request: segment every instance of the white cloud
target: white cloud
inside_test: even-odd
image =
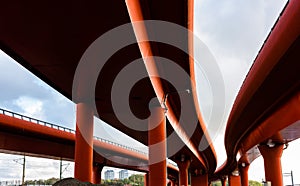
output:
[[[265,180],[265,178],[264,173],[265,175],[264,168],[264,164],[263,159],[261,156],[259,157],[251,163],[251,164],[248,171],[249,175],[249,180],[253,180],[261,182],[264,180]]]
[[[296,141],[290,142],[288,148],[283,151],[282,158],[282,169],[283,173],[288,173],[292,171],[293,171],[294,179],[294,183],[300,184],[300,179],[299,175],[300,175],[299,159],[299,155],[300,151],[299,152],[300,146],[300,139],[297,139]],[[285,185],[291,185],[291,178],[289,177],[287,177],[283,180],[285,181]]]
[[[21,161],[21,156],[16,155],[12,155],[4,154],[0,153],[0,181],[16,179],[21,179],[22,171],[22,165],[20,165]],[[20,163],[17,163],[18,162]]]
[[[94,118],[94,135],[100,137],[104,139],[108,139],[112,141],[126,146],[131,146],[129,147],[133,148],[147,152],[148,148],[144,145],[134,139],[115,129],[99,119],[95,117]]]
[[[222,1],[216,0],[197,0],[195,3],[195,27],[196,33],[205,44],[209,47],[220,67],[225,83],[226,105],[227,109],[225,115],[228,115],[232,104],[242,82],[244,77],[271,27],[275,21],[286,0],[280,0],[276,1],[270,0],[247,0],[243,1],[235,0],[226,0]],[[4,107],[17,112],[21,112],[26,115],[42,119],[69,127],[74,128],[75,124],[75,106],[71,101],[65,98],[51,88],[26,70],[9,57],[5,55],[0,51],[0,87],[6,87],[0,90],[0,107]],[[43,176],[58,175],[57,161],[47,160],[36,159],[28,163],[28,174],[35,176]],[[1,154],[0,158],[0,179],[7,178],[19,178],[21,174],[21,167],[10,159],[16,156],[8,156]],[[95,128],[95,133],[120,142],[127,141],[120,134],[106,127]],[[222,164],[226,158],[226,154],[224,150],[224,136],[221,134],[215,138],[215,145],[218,156],[218,165]],[[202,92],[204,100],[202,106],[205,118],[209,118],[211,114],[211,92]],[[264,168],[259,160],[256,160],[251,167],[250,178],[257,178],[260,182],[263,175],[260,171]],[[283,163],[288,167],[283,167],[285,172],[295,164]],[[209,90],[209,81],[206,85],[202,86],[203,90]],[[295,154],[294,151],[288,152],[287,154]],[[3,156],[7,159],[1,162]],[[296,162],[296,158],[291,161],[286,162]],[[259,162],[256,166],[255,162]]]
[[[54,177],[59,179],[60,171],[60,160],[56,160],[43,158],[39,158],[26,156],[25,159],[25,180],[31,180],[48,179]],[[0,153],[0,181],[18,180],[22,180],[23,160],[23,156],[19,155],[15,155],[7,154]],[[69,177],[73,177],[74,167],[74,162],[64,161],[62,163],[62,168],[63,172],[62,177],[64,178]]]
[[[294,180],[294,184],[299,184],[300,182],[300,177],[296,176],[300,174],[300,169],[297,163],[299,159],[300,139],[297,139],[296,141],[290,142],[288,148],[284,150],[281,159],[282,169],[282,173],[289,173],[293,170]],[[253,162],[251,164],[249,168],[249,179],[252,180],[260,181],[265,180],[264,175],[265,174],[263,157],[261,156],[258,158]],[[287,177],[283,177],[284,185],[291,185],[291,178],[292,177],[288,176]]]
[[[269,0],[262,1],[260,0],[247,0],[243,1],[235,0],[200,0],[195,2],[195,33],[204,43],[208,47],[220,69],[222,74],[225,87],[225,107],[226,109],[224,113],[227,119],[236,96],[250,67],[254,60],[258,52],[285,4],[286,0],[275,1]],[[195,73],[201,81],[197,80],[199,87],[199,94],[203,96],[200,98],[201,110],[203,110],[203,115],[206,121],[209,122],[210,112],[211,108],[217,106],[211,100],[204,98],[212,94],[210,88],[202,81],[211,81],[207,84],[214,84],[216,79],[204,79],[199,70]],[[218,166],[222,165],[226,159],[226,155],[224,147],[224,128],[215,139],[214,136],[214,131],[211,132],[218,158]],[[195,56],[203,60],[199,63],[211,63],[211,60],[203,59],[203,50],[199,51],[199,47],[195,46]],[[255,172],[249,172],[253,175],[260,177],[264,177],[259,170]],[[224,125],[227,123],[211,123],[214,125]],[[253,164],[254,167],[261,168],[257,165]],[[219,108],[223,108],[220,104]],[[219,93],[219,96],[224,96]],[[216,122],[216,120],[210,122]]]
[[[24,115],[33,117],[39,119],[43,120],[47,120],[47,117],[46,119],[45,114],[43,108],[43,102],[40,100],[33,98],[25,96],[20,96],[19,98],[13,101],[13,103],[21,109],[23,113],[22,114]]]
[[[63,96],[48,85],[39,79],[4,53],[5,52],[0,51],[0,67],[1,71],[0,76],[0,87],[5,87],[0,90],[0,108],[2,108],[27,115],[30,117],[37,117],[37,119],[43,119],[49,122],[57,124],[71,128],[75,129],[75,108],[74,103]]]

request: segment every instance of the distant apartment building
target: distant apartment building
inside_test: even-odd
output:
[[[119,179],[123,179],[128,178],[128,170],[121,170],[119,173]]]
[[[114,180],[114,171],[112,170],[109,170],[105,171],[104,176],[106,181],[107,180]]]

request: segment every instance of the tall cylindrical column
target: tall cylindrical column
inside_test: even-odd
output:
[[[239,166],[239,170],[241,179],[241,185],[244,186],[248,186],[249,184],[248,178],[248,174],[249,164],[243,164]]]
[[[236,176],[230,175],[228,177],[228,182],[229,186],[241,186],[241,181],[240,176]]]
[[[167,182],[167,173],[166,150],[166,123],[165,119],[164,110],[160,107],[152,107],[151,110],[151,116],[150,116],[148,125],[149,127],[148,134],[149,156],[149,186],[166,186]]]
[[[260,145],[259,148],[261,154],[262,154],[264,161],[265,173],[265,177],[266,181],[270,181],[272,186],[282,186],[283,184],[282,171],[281,162],[281,158],[283,150],[283,145],[277,145],[273,147],[270,147],[266,145]]]
[[[144,186],[149,186],[149,175],[147,172],[144,176]]]
[[[93,110],[91,106],[85,103],[78,103],[77,105],[76,118],[76,129],[75,152],[75,166],[74,177],[79,180],[85,182],[92,182],[93,160],[93,119],[94,115],[93,114]]]
[[[179,185],[182,186],[188,186],[188,179],[189,175],[188,171],[190,164],[190,160],[188,159],[184,159],[184,158],[181,160],[176,161],[177,165],[179,169]]]
[[[101,174],[103,167],[103,165],[96,163],[94,163],[93,168],[92,183],[95,184],[100,184],[101,182]]]
[[[204,175],[199,175],[191,176],[191,186],[208,186],[208,175],[206,174]]]
[[[221,182],[222,186],[226,186],[226,177],[225,176],[221,178]]]
[[[169,186],[175,186],[175,181],[173,180],[169,180]]]

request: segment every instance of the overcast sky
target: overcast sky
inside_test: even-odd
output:
[[[287,0],[246,0],[242,1],[238,0],[195,0],[195,33],[206,46],[214,58],[214,62],[219,66],[225,89],[224,101],[225,101],[225,110],[223,113],[223,107],[212,103],[212,87],[216,80],[207,77],[201,66],[197,69],[198,82],[203,82],[203,86],[199,91],[204,96],[200,96],[201,108],[209,129],[213,129],[217,121],[213,119],[212,107],[219,107],[224,115],[224,126],[235,97],[241,85],[243,80],[267,35]],[[75,129],[75,106],[71,101],[65,98],[26,70],[2,52],[0,52],[0,108],[6,109],[36,118],[71,128]],[[48,160],[32,158],[27,158],[27,167],[26,179],[45,179],[59,176],[59,161],[55,160]],[[4,179],[21,179],[21,165],[12,160],[21,158],[21,156],[15,156],[0,154],[0,181]],[[141,144],[126,138],[118,132],[112,129],[95,118],[95,135],[121,143],[144,149]],[[299,140],[290,145],[283,155],[283,172],[295,171],[295,175],[300,175],[300,169],[293,164],[297,159],[299,152],[295,149],[300,149],[300,144]],[[217,151],[218,159],[218,165],[222,164],[226,158],[224,147],[224,127],[222,127],[218,131],[212,130],[213,136],[213,141]],[[258,158],[251,166],[249,172],[249,178],[261,181],[264,177],[264,173],[262,159]],[[64,174],[64,177],[68,176],[72,176],[73,168],[72,162]],[[195,46],[195,52],[196,58],[202,59],[201,54]],[[300,179],[295,177],[296,183],[300,183]],[[287,179],[285,183],[290,184]]]
[[[75,130],[75,104],[50,87],[12,59],[0,50],[0,67],[1,71],[0,76],[0,87],[6,87],[0,90],[0,108],[16,112],[28,116],[70,128]],[[59,160],[51,160],[47,161],[42,158],[26,158],[30,163],[26,164],[26,179],[36,179],[37,176],[40,179],[45,179],[59,176]],[[111,127],[97,118],[94,118],[95,126],[94,131],[94,135],[125,145],[141,150],[146,151],[147,148],[143,145]],[[23,157],[19,156],[10,156],[0,153],[0,180],[13,179],[21,179],[22,166],[14,161],[12,161]],[[70,164],[64,173],[64,177],[73,176],[73,162],[66,162]]]
[[[225,98],[225,109],[224,113],[225,119],[221,124],[220,130],[211,130],[210,132],[218,157],[218,167],[226,160],[226,155],[224,147],[224,128],[228,116],[235,98],[242,83],[258,52],[287,1],[288,0],[245,0],[241,1],[237,0],[197,0],[195,3],[195,33],[200,40],[205,44],[209,51],[213,55],[213,59],[203,58],[206,54],[201,51],[197,51],[197,46],[195,46],[195,58],[199,60],[200,65],[196,65],[196,75],[198,84],[197,87],[199,96],[198,96],[204,118],[207,123],[208,129],[216,129],[216,125],[220,125],[219,120],[222,115],[214,115],[218,118],[212,118],[214,113],[211,113],[214,107],[218,107],[221,114],[223,107],[217,103],[213,102],[212,91],[215,82],[220,81],[217,76],[209,78],[201,66],[202,63],[217,63],[222,75],[225,88],[225,95],[217,95]],[[300,152],[300,141],[298,140],[290,144],[288,149],[284,153],[282,158],[283,168],[283,172],[289,172],[292,170],[296,171],[296,175],[300,175],[300,169],[292,163],[297,161],[297,156]],[[264,176],[263,160],[261,157],[254,161],[249,170],[249,179],[253,179],[261,181]],[[285,178],[286,184],[290,184],[290,178]],[[300,183],[300,179],[295,177],[296,183]]]

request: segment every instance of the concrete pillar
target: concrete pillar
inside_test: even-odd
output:
[[[149,186],[149,173],[146,173],[144,176],[144,186]]]
[[[75,166],[74,177],[79,180],[85,182],[92,182],[93,162],[93,116],[94,118],[93,111],[91,107],[91,106],[85,103],[78,103],[77,105],[76,118],[76,129],[75,152]]]
[[[102,164],[94,163],[93,167],[92,182],[94,184],[101,184],[101,173],[104,166]]]
[[[188,186],[188,179],[189,175],[188,171],[190,164],[190,160],[188,159],[184,159],[184,158],[181,160],[176,161],[177,165],[179,169],[179,186]]]
[[[175,186],[175,181],[174,180],[170,180],[170,186]]]
[[[244,186],[248,186],[249,184],[248,178],[248,174],[249,164],[241,164],[239,167],[240,176],[241,180],[241,185]]]
[[[265,179],[266,181],[270,181],[272,186],[282,186],[283,184],[282,171],[281,162],[281,158],[283,150],[283,145],[275,145],[274,147],[270,147],[266,145],[260,145],[259,148],[260,152],[262,155],[264,160],[265,174]]]
[[[175,186],[175,182],[173,180],[169,179],[168,182],[167,186]]]
[[[221,182],[222,186],[226,186],[226,177],[222,177],[221,180]]]
[[[149,156],[149,186],[166,186],[167,182],[167,173],[166,150],[166,122],[165,118],[164,111],[161,107],[152,107],[151,110],[151,116],[150,116],[148,125],[149,127],[148,134]]]
[[[241,181],[240,176],[236,176],[230,175],[228,177],[228,182],[229,186],[241,186]]]
[[[208,175],[206,174],[204,175],[197,175],[191,176],[191,186],[208,186]]]

